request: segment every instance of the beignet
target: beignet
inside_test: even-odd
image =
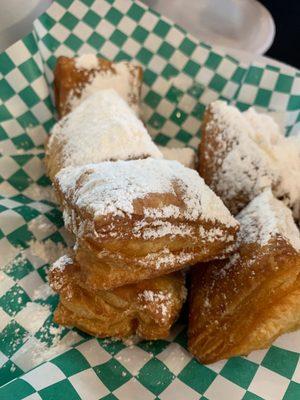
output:
[[[213,261],[201,267],[192,269],[188,337],[189,335],[189,349],[202,363],[208,363],[238,355],[245,355],[253,350],[267,347],[281,334],[296,329],[300,326],[300,239],[299,232],[293,220],[291,211],[280,201],[274,198],[269,189],[255,198],[237,217],[241,225],[238,235],[239,251],[227,260]]]
[[[124,61],[118,63],[114,63],[98,57],[93,54],[86,54],[73,58],[59,56],[54,72],[54,81],[55,103],[60,118],[62,118],[80,104],[84,100],[92,94],[100,90],[107,89],[114,89],[131,107],[138,115],[143,72],[141,67],[130,62]]]
[[[53,181],[56,174],[63,168],[69,166],[79,166],[91,163],[97,163],[110,160],[121,160],[136,159],[148,157],[162,157],[161,153],[153,142],[145,127],[125,101],[118,95],[116,91],[111,89],[99,91],[85,99],[77,108],[54,125],[52,132],[46,147],[46,155],[45,160],[47,173],[51,180]]]
[[[183,166],[175,161],[148,158],[143,160],[108,162],[77,167],[67,167],[55,177],[54,185],[63,209],[66,228],[75,234],[77,241],[75,248],[75,257],[82,267],[83,274],[89,285],[97,281],[96,286],[106,289],[131,283],[172,272],[194,264],[199,261],[205,261],[224,256],[233,251],[236,235],[239,225],[221,201],[207,186],[197,172]]]
[[[205,113],[202,128],[202,136],[199,148],[199,170],[206,183],[219,195],[231,212],[235,215],[240,211],[256,196],[267,188],[272,188],[275,197],[281,199],[293,210],[293,214],[296,219],[300,219],[300,135],[286,138],[282,135],[278,126],[269,115],[257,113],[252,107],[243,113],[222,101],[217,101],[210,104]]]

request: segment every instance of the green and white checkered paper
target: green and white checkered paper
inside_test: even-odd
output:
[[[197,147],[200,136],[199,127],[205,105],[218,98],[223,98],[243,109],[253,105],[262,110],[275,112],[280,115],[287,134],[296,134],[300,127],[300,73],[293,69],[258,64],[246,65],[201,43],[170,21],[140,3],[127,0],[55,0],[51,6],[34,24],[33,32],[0,55],[0,337],[0,399],[57,400],[63,399],[178,400],[206,399],[213,400],[293,400],[300,399],[300,332],[285,335],[278,339],[271,348],[207,366],[200,365],[186,350],[186,328],[177,326],[169,340],[153,342],[144,342],[129,347],[118,341],[94,339],[76,330],[60,329],[52,320],[52,313],[57,303],[57,296],[48,290],[46,281],[47,255],[37,249],[43,241],[52,255],[70,240],[63,227],[61,215],[53,199],[43,166],[43,145],[56,118],[52,100],[53,69],[58,55],[72,55],[92,52],[111,60],[134,59],[141,63],[144,69],[143,102],[143,117],[156,142],[161,145]],[[30,323],[32,313],[40,314],[39,323]],[[53,348],[60,354],[53,357]]]

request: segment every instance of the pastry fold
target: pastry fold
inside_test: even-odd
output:
[[[159,339],[166,338],[169,334],[170,328],[177,318],[186,296],[186,290],[184,284],[184,276],[180,272],[149,280],[142,281],[137,284],[124,286],[110,291],[99,290],[95,291],[82,287],[80,273],[81,267],[68,256],[63,256],[54,264],[49,273],[50,286],[60,295],[60,303],[54,314],[54,322],[68,326],[74,326],[90,334],[100,337],[109,337],[125,338],[135,335],[145,339]]]
[[[205,184],[197,172],[187,168],[176,162],[149,158],[144,160],[107,162],[62,170],[55,178],[54,185],[63,209],[66,228],[75,234],[77,241],[75,248],[75,257],[82,267],[82,279],[87,286],[108,289],[176,271],[200,261],[206,261],[225,256],[233,251],[236,237],[239,226],[222,202]]]
[[[240,211],[255,197],[267,188],[272,188],[275,197],[282,200],[291,208],[296,219],[300,219],[300,136],[284,137],[280,131],[279,127],[269,115],[258,113],[252,108],[242,112],[222,101],[217,101],[210,104],[205,111],[202,132],[201,142],[199,148],[199,172],[206,182],[224,202],[231,212],[235,215]]]
[[[239,251],[227,260],[213,261],[201,267],[192,270],[188,335],[189,339],[189,349],[202,363],[208,363],[238,355],[245,355],[254,350],[267,347],[280,335],[286,332],[297,329],[300,325],[300,239],[299,232],[293,220],[291,212],[282,202],[274,198],[269,189],[255,198],[237,217],[241,225],[241,229],[238,235]]]
[[[89,96],[97,91],[105,89],[114,89],[131,107],[138,114],[143,73],[141,67],[130,62],[126,61],[115,63],[97,57],[93,54],[85,54],[79,57],[73,58],[62,56],[58,58],[54,73],[54,82],[55,104],[60,118],[62,118],[76,107]]]
[[[86,99],[69,114],[54,125],[46,149],[45,163],[48,176],[53,181],[55,176],[62,168],[106,161],[137,159],[148,157],[161,158],[161,153],[153,142],[144,125],[125,101],[119,95],[114,89],[107,89],[98,91]]]

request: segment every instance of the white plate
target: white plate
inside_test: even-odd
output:
[[[2,0],[0,7],[0,51],[3,51],[11,45],[32,31],[32,23],[38,16],[48,8],[52,1],[53,0]]]
[[[145,3],[176,22],[201,40],[219,46],[242,50],[254,54],[261,54],[265,53],[272,43],[275,35],[275,25],[272,16],[265,7],[255,0],[172,0],[171,4],[165,0],[144,0]]]

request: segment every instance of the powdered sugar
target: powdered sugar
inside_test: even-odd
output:
[[[71,91],[69,96],[67,102],[72,110],[88,97],[100,90],[111,89],[116,90],[121,97],[127,102],[136,113],[138,113],[138,103],[140,82],[136,70],[136,66],[133,64],[125,61],[112,64],[110,68],[101,70],[97,57],[92,54],[86,54],[75,59],[75,67],[81,70],[92,71],[89,77],[89,81],[77,92],[77,90]],[[75,95],[79,93],[79,97]]]
[[[99,61],[98,60],[97,56],[94,54],[84,54],[76,58],[75,59],[75,67],[78,69],[83,69],[87,70],[96,69],[98,66]]]
[[[183,237],[191,235],[192,231],[191,227],[185,224],[172,224],[171,222],[167,221],[158,220],[151,223],[144,221],[138,221],[133,228],[132,232],[134,236],[138,237],[142,237],[142,238],[147,240],[162,237],[168,235],[171,237],[177,236],[181,236]]]
[[[169,265],[167,266],[175,265],[179,263],[184,264],[194,259],[194,253],[192,252],[181,251],[181,252],[174,254],[167,248],[165,248],[161,250],[161,251],[153,253],[148,253],[144,258],[144,259],[138,261],[139,264],[143,266],[148,266],[150,262],[155,262],[155,265],[157,270],[161,268],[162,266]]]
[[[61,339],[64,328],[55,326],[50,322],[49,318],[51,314],[51,310],[50,306],[32,302],[28,302],[18,313],[13,319],[21,326],[26,330],[26,335],[20,327],[16,328],[9,344],[10,348],[14,353],[11,359],[18,367],[26,371],[64,351],[68,350],[71,346],[83,338],[75,332],[69,332]]]
[[[158,148],[161,152],[164,158],[168,160],[175,160],[179,162],[186,167],[194,169],[196,168],[196,154],[194,150],[190,148],[174,148],[162,147],[162,146]]]
[[[276,143],[280,137],[282,137],[279,127],[271,116],[266,114],[256,112],[254,108],[250,107],[247,111],[243,112],[242,115],[248,122],[251,125],[252,129],[250,129],[248,133],[253,140],[260,145],[261,148],[266,148]],[[264,143],[269,146],[263,146]]]
[[[156,303],[156,309],[155,307],[156,312],[161,314],[164,321],[169,315],[171,310],[170,311],[170,306],[172,302],[172,297],[171,293],[162,291],[155,292],[151,290],[145,290],[137,296],[139,299],[146,302],[147,303]]]
[[[224,200],[246,195],[250,200],[267,188],[272,187],[276,196],[285,200],[286,204],[292,208],[296,218],[300,218],[300,137],[292,137],[286,138],[281,134],[278,126],[269,115],[259,114],[252,108],[243,113],[234,107],[228,105],[224,102],[218,101],[210,104],[213,118],[207,126],[208,130],[217,130],[216,142],[218,149],[214,149],[215,164],[219,166],[213,180],[213,185]],[[237,210],[245,204],[237,204]]]
[[[218,197],[209,189],[197,172],[184,167],[176,161],[149,159],[143,160],[108,162],[64,169],[57,176],[57,182],[64,195],[78,208],[84,208],[90,211],[96,218],[104,215],[129,216],[135,213],[135,200],[143,199],[152,194],[170,194],[177,208],[179,192],[181,197],[180,201],[181,215],[188,220],[196,220],[200,218],[205,220],[217,222],[229,226],[236,226],[237,223]],[[178,208],[168,210],[169,217],[178,218]],[[158,214],[165,204],[161,202],[153,207]],[[80,185],[75,185],[80,179]]]
[[[165,292],[161,291],[157,292],[154,292],[150,290],[144,290],[143,292],[139,294],[139,297],[144,299],[145,301],[150,302],[154,302],[158,301],[162,302],[163,301],[170,300],[172,296],[171,295],[169,292]]]
[[[289,242],[297,251],[300,251],[300,236],[299,231],[294,222],[291,211],[280,201],[273,196],[271,190],[267,190],[251,201],[247,207],[243,211],[238,214],[237,218],[241,224],[241,228],[238,237],[239,242],[252,243],[258,243],[263,246],[266,245],[271,238],[279,235]]]
[[[52,358],[57,355],[65,352],[69,349],[75,344],[79,342],[82,338],[78,333],[71,331],[65,336],[61,339],[61,333],[62,329],[61,328],[55,328],[55,331],[52,327],[51,334],[55,336],[52,342],[52,345],[48,347],[45,345],[43,351],[37,354],[37,359],[39,363]]]
[[[45,321],[50,315],[51,311],[49,305],[42,305],[38,303],[32,302],[28,302],[17,315],[15,319],[21,326],[25,327],[27,331],[31,334],[33,334],[39,330],[43,325]]]
[[[278,126],[270,116],[263,114],[258,114],[255,110],[250,108],[243,114],[250,123],[253,129],[252,138],[265,153],[271,168],[274,172],[274,176],[278,177],[275,186],[273,182],[273,190],[276,197],[283,198],[286,204],[291,207],[296,218],[300,218],[300,136],[292,136],[287,138],[282,135]]]
[[[67,265],[71,265],[73,264],[73,260],[67,255],[64,255],[59,258],[59,259],[54,262],[51,268],[51,270],[58,269],[56,270],[63,271]]]
[[[277,185],[273,187],[273,191],[276,197],[283,199],[286,205],[291,208],[296,219],[300,219],[300,135],[298,136],[293,136],[286,138],[282,138],[273,146],[271,155],[274,160],[274,169],[278,170],[279,180]]]
[[[151,218],[155,219],[162,218],[171,218],[171,217],[175,218],[179,218],[180,216],[180,207],[175,205],[166,205],[168,206],[163,206],[159,209],[153,208],[144,208],[144,214],[146,218]]]
[[[43,242],[41,242],[33,240],[29,242],[30,248],[30,252],[35,256],[41,259],[46,263],[51,263],[58,259],[58,258],[66,253],[66,247],[61,243],[56,243],[50,240],[50,239]]]
[[[161,157],[161,153],[152,141],[143,124],[136,116],[125,101],[113,90],[102,90],[89,97],[72,112],[65,117],[54,126],[53,131],[48,144],[48,152],[56,152],[57,142],[62,144],[62,150],[63,166],[76,166],[91,163],[97,163],[108,160],[123,160],[141,158],[149,156],[156,157]]]
[[[251,138],[253,135],[253,130],[250,124],[240,111],[234,107],[228,105],[222,101],[216,101],[210,105],[213,117],[207,126],[207,131],[213,130],[217,130],[215,149],[209,149],[215,157],[214,163],[219,166],[213,179],[213,186],[223,199],[231,199],[237,197],[241,192],[253,198],[263,190],[271,185],[272,181],[275,179],[264,156],[263,152]],[[245,204],[237,204],[235,212]]]
[[[216,240],[233,241],[234,239],[235,238],[231,235],[226,234],[222,229],[214,227],[210,229],[206,229],[202,226],[199,226],[199,231],[200,237],[204,239],[208,242],[213,242]]]
[[[15,268],[23,267],[27,262],[27,259],[25,253],[20,246],[20,253],[13,259],[7,264],[3,264],[5,265],[1,266],[0,271],[3,270],[8,273],[12,271]],[[0,279],[1,281],[1,277]]]

